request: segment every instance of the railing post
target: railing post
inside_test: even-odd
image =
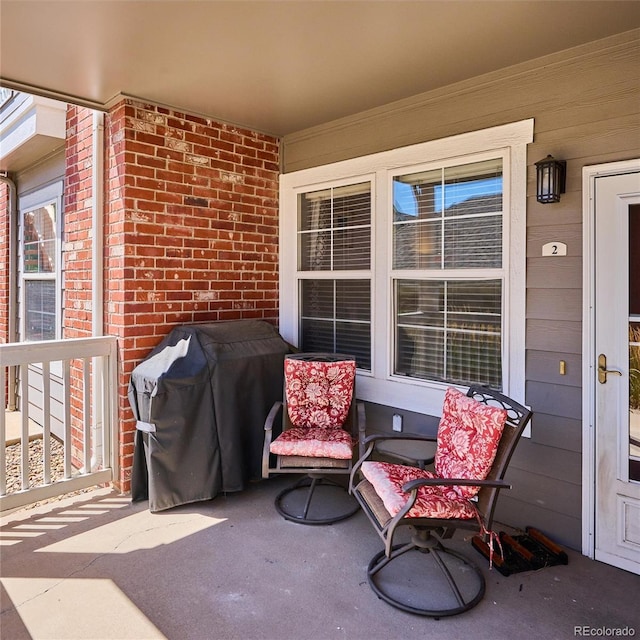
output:
[[[51,427],[50,368],[50,362],[44,362],[42,371],[43,379],[43,423],[43,481],[45,485],[51,483],[51,443],[50,438],[51,432],[50,427]]]
[[[94,449],[90,464],[91,471],[95,471],[102,466],[110,466],[109,463],[108,453],[105,449],[105,431],[109,429],[109,425],[105,418],[105,412],[104,410],[106,394],[105,381],[105,358],[108,362],[109,356],[103,356],[92,358],[93,382],[93,428],[92,441]]]
[[[21,467],[22,489],[26,491],[29,487],[29,449],[28,438],[29,434],[28,419],[28,411],[23,411],[21,418]],[[29,388],[28,373],[29,366],[27,362],[20,365],[20,374],[22,393],[22,401],[25,407],[29,407]]]
[[[64,453],[64,478],[67,479],[71,477],[71,423],[71,405],[70,401],[71,389],[70,362],[68,359],[63,362],[63,376],[62,374],[64,394],[63,395],[63,426],[65,437],[63,445]]]

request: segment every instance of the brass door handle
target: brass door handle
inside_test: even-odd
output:
[[[622,372],[606,368],[606,355],[601,353],[598,357],[598,379],[599,383],[604,384],[607,382],[607,374],[613,375],[622,376]]]

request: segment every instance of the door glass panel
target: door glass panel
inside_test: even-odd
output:
[[[640,481],[640,205],[632,205],[629,209],[629,361],[629,475],[630,480]]]
[[[56,235],[56,217],[57,213],[56,200],[47,204],[24,211],[22,219],[22,273],[24,288],[24,333],[23,340],[50,340],[56,338],[56,274],[58,245]]]
[[[55,281],[35,280],[25,280],[25,334],[24,339],[28,341],[35,340],[55,340]]]

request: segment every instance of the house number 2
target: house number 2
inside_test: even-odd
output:
[[[543,245],[542,248],[542,256],[567,256],[567,244],[560,242],[550,242]]]

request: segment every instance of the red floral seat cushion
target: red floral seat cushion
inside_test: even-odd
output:
[[[285,358],[285,386],[288,414],[293,427],[285,431],[270,444],[270,452],[279,455],[313,457],[325,457],[337,459],[351,459],[354,443],[350,433],[342,428],[348,414],[352,400],[356,368],[355,360],[346,360],[331,362],[298,360],[293,358]]]
[[[285,388],[289,417],[294,427],[340,428],[346,420],[351,403],[353,391],[356,367],[355,361],[349,360],[333,362],[307,361],[288,358],[285,361]]]
[[[456,389],[450,387],[445,394],[443,410],[438,429],[435,469],[437,475],[444,478],[485,479],[492,466],[507,416],[506,411],[501,408],[489,406],[467,396]],[[454,490],[463,498],[470,498],[478,493],[479,488],[471,486],[455,486]]]
[[[362,464],[361,470],[364,476],[372,485],[391,516],[395,516],[407,502],[408,494],[402,491],[402,486],[411,480],[437,477],[431,472],[408,466],[383,462],[367,461]],[[414,517],[439,518],[448,519],[452,518],[469,519],[475,517],[476,513],[474,506],[467,499],[463,499],[450,487],[435,486],[431,487],[421,487],[418,492],[418,496],[415,503],[406,516],[410,518]]]
[[[313,427],[311,428],[294,428],[286,430],[271,443],[270,450],[273,454],[289,456],[324,457],[339,459],[352,459],[353,443],[350,433],[342,429],[330,429]]]
[[[362,464],[362,474],[370,482],[392,516],[398,513],[407,501],[409,495],[402,490],[402,486],[412,480],[424,478],[444,478],[485,479],[493,463],[507,415],[504,409],[488,406],[464,395],[458,390],[451,388],[445,394],[443,413],[438,427],[435,473],[408,466],[381,462],[367,461]],[[469,519],[475,517],[475,509],[470,499],[478,493],[480,487],[466,486],[438,486],[420,487],[415,504],[408,513],[406,517],[451,518]]]

